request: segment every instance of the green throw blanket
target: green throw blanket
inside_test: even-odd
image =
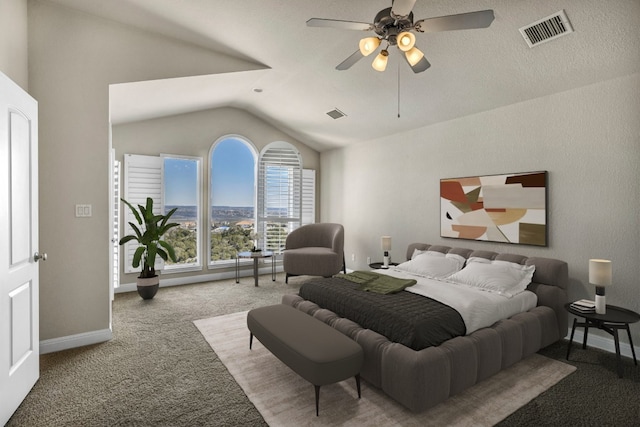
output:
[[[410,279],[403,279],[368,271],[356,271],[346,274],[338,274],[333,277],[345,279],[355,283],[360,284],[359,290],[368,291],[383,294],[390,294],[399,292],[405,289],[405,288],[416,284],[416,280]]]

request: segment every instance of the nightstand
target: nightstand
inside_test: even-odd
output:
[[[568,346],[566,359],[568,360],[576,327],[584,327],[584,335],[582,348],[585,349],[587,341],[589,327],[595,327],[605,331],[614,337],[617,361],[618,376],[622,379],[622,369],[618,331],[620,329],[626,329],[633,357],[634,363],[637,367],[637,361],[629,327],[630,324],[640,321],[640,314],[627,309],[611,305],[606,305],[606,314],[586,313],[573,309],[568,302],[564,308],[571,314],[584,318],[586,322],[579,322],[574,318],[572,330]]]
[[[383,269],[383,262],[375,262],[369,264],[369,267],[373,269]],[[399,264],[397,263],[390,262],[392,263],[389,263],[390,268],[392,266],[396,266]]]

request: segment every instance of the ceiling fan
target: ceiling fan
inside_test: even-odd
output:
[[[444,31],[483,28],[488,28],[494,19],[493,10],[487,10],[422,19],[414,22],[412,10],[417,0],[392,0],[392,7],[381,10],[375,17],[373,23],[317,18],[312,18],[307,21],[307,25],[311,27],[327,27],[350,30],[374,31],[376,36],[366,37],[359,41],[359,49],[338,65],[336,70],[347,70],[362,58],[371,54],[384,42],[388,43],[373,60],[372,67],[378,71],[385,71],[389,54],[388,50],[389,46],[397,46],[404,54],[405,58],[414,72],[419,73],[429,68],[431,64],[427,60],[424,55],[415,45],[415,32],[425,33]]]

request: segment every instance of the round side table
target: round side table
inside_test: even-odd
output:
[[[586,320],[583,322],[578,322],[578,318],[574,318],[572,330],[568,346],[566,359],[569,360],[569,357],[576,327],[584,327],[584,335],[582,348],[586,349],[587,340],[589,327],[595,327],[605,331],[614,337],[617,361],[618,376],[622,379],[622,365],[618,332],[619,329],[626,329],[633,357],[634,364],[637,366],[637,360],[631,336],[629,325],[636,322],[640,321],[640,314],[624,308],[611,305],[606,305],[606,314],[598,314],[594,312],[586,313],[576,310],[568,302],[564,307],[568,312]]]
[[[369,267],[373,269],[384,269],[383,264],[383,262],[374,262],[369,264]],[[389,267],[396,266],[399,264],[397,263],[395,263],[391,262],[390,264],[389,262]]]
[[[253,259],[253,270],[254,284],[257,288],[258,284],[258,263],[260,259],[268,258],[272,258],[272,281],[275,281],[275,256],[274,252],[262,250],[263,251],[251,251],[241,252],[237,253],[235,273],[236,283],[239,283],[239,264],[241,258],[246,259]]]

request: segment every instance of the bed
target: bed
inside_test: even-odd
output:
[[[461,259],[462,265],[453,274],[449,271],[417,278],[417,283],[399,292],[354,307],[347,296],[338,296],[337,302],[323,299],[322,294],[333,294],[335,289],[359,288],[343,278],[311,279],[302,286],[299,294],[283,296],[282,302],[317,318],[355,340],[362,346],[365,356],[361,377],[412,411],[420,412],[435,405],[508,367],[564,337],[567,331],[568,317],[563,305],[567,302],[568,265],[561,260],[419,243],[413,243],[407,247],[407,261],[429,257],[451,260]],[[443,308],[445,330],[432,333],[435,324],[421,318],[413,323],[421,325],[422,329],[415,329],[408,316],[399,316],[400,334],[387,338],[397,332],[386,330],[393,316],[389,312],[415,313],[416,298],[429,301],[414,288],[429,287],[451,288],[468,287],[464,280],[472,273],[484,274],[482,270],[472,270],[467,267],[483,269],[495,264],[503,264],[532,273],[518,273],[523,292],[516,288],[497,288],[481,289],[478,297],[471,297],[471,308],[486,295],[499,294],[510,302],[506,314],[485,313],[478,316],[462,307],[454,308],[463,322],[454,319],[456,315]],[[379,306],[392,317],[371,322],[370,315],[361,315],[362,306]],[[458,294],[441,297],[447,302],[437,301],[421,311],[440,311],[438,304],[451,307],[460,304]],[[391,269],[387,274],[404,278],[415,277],[410,267],[412,263],[406,262],[402,270]],[[361,290],[354,301],[377,297]],[[400,310],[394,301],[395,296],[401,299]],[[360,323],[373,325],[364,328]],[[497,320],[490,318],[497,315],[501,318]]]

